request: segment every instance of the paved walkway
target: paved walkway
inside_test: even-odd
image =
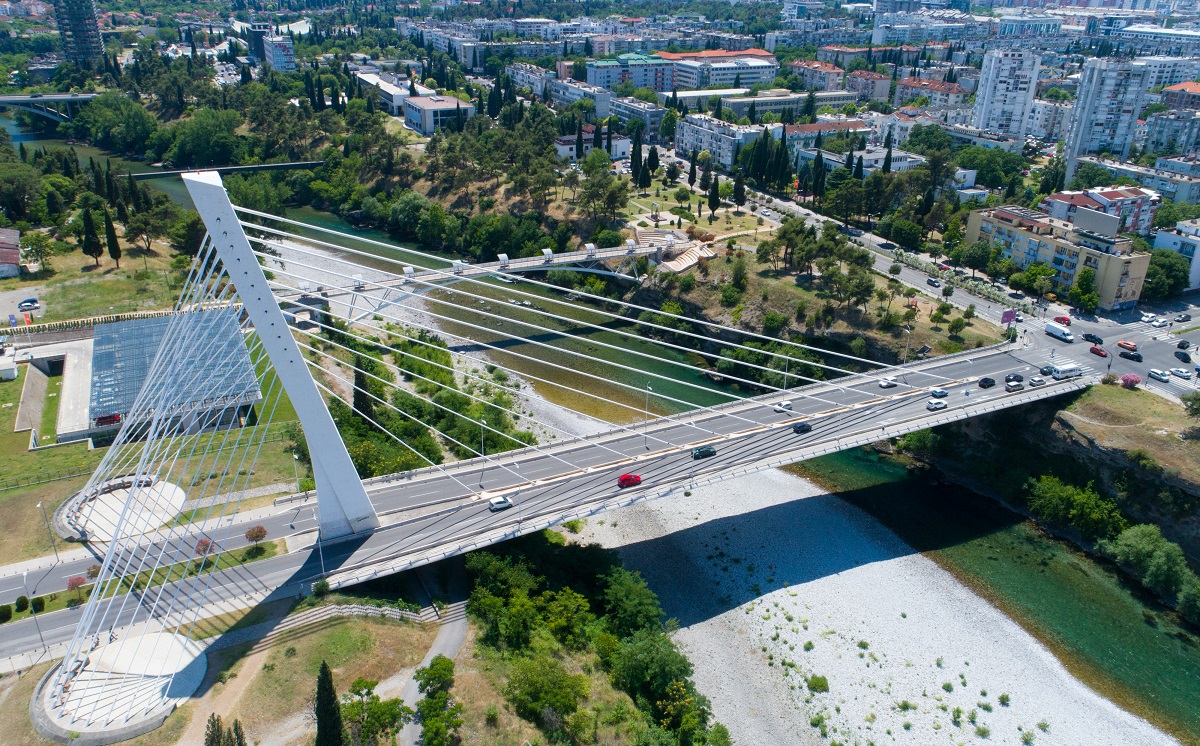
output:
[[[47,375],[34,365],[26,365],[26,377],[24,382],[15,423],[14,432],[27,431],[36,428],[40,429],[48,381]]]

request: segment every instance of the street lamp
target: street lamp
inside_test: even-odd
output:
[[[293,460],[294,474],[296,485],[296,491],[299,492],[300,490],[300,483],[298,475],[298,455],[293,452]],[[305,490],[305,495],[307,498],[307,490]]]
[[[647,382],[646,387],[644,414],[644,447],[648,450],[648,423],[649,419],[648,410],[648,402],[649,396],[652,391],[651,385]]]
[[[317,525],[317,543],[320,561],[321,573],[323,579],[326,576],[324,560],[323,561],[322,533],[320,524],[317,518],[317,513],[316,508],[312,508],[312,516]]]
[[[481,443],[480,456],[484,459],[481,465],[480,478],[480,484],[482,487],[486,462],[485,437],[486,418],[481,417]]]
[[[56,564],[60,562],[55,536],[50,524],[48,518],[43,502],[39,502],[36,506],[42,510],[47,529],[51,539],[56,559]]]
[[[904,356],[902,361],[902,365],[907,363],[907,356],[909,351],[909,347],[911,342],[911,329],[907,327],[902,329],[906,335],[906,344]]]
[[[40,624],[37,619],[37,614],[33,605],[33,599],[30,597],[30,612],[35,624],[43,649],[48,650],[40,628]],[[29,593],[27,583],[27,571],[23,571],[23,586],[25,591],[25,595],[29,598]]]

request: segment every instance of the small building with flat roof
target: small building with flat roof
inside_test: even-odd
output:
[[[432,96],[409,96],[404,100],[405,126],[429,137],[438,129],[445,128],[456,129],[460,123],[465,121],[475,114],[475,107],[471,104],[450,96],[430,95]]]

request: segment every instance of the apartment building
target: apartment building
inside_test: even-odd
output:
[[[662,138],[660,132],[666,108],[632,97],[621,97],[613,100],[610,109],[612,115],[625,124],[633,120],[639,120],[644,124],[643,131],[644,140],[649,144],[658,143]]]
[[[859,101],[865,101],[874,100],[887,101],[890,93],[891,80],[889,76],[865,70],[858,70],[845,74],[845,88],[855,93]]]
[[[607,89],[587,83],[571,80],[554,79],[547,82],[546,91],[549,98],[554,104],[561,106],[568,106],[576,101],[585,99],[593,101],[594,106],[594,115],[598,118],[605,118],[610,116],[613,93]]]
[[[939,108],[953,108],[962,106],[968,96],[967,91],[957,84],[934,80],[930,80],[912,77],[897,81],[893,105],[898,106],[904,102],[922,97],[929,98],[929,106]]]
[[[1024,134],[1046,141],[1055,142],[1062,140],[1066,135],[1071,116],[1074,108],[1072,103],[1068,101],[1057,101],[1034,99],[1030,107],[1029,120]]]
[[[791,151],[814,148],[819,135],[823,141],[833,138],[842,138],[865,135],[869,137],[872,131],[869,125],[859,119],[842,120],[795,125],[784,125],[784,137]]]
[[[1146,65],[1147,69],[1146,85],[1150,88],[1161,87],[1165,89],[1176,84],[1193,81],[1200,76],[1200,59],[1192,57],[1157,56],[1138,57],[1137,61]]]
[[[438,129],[445,128],[456,129],[460,122],[464,122],[476,113],[474,105],[453,97],[432,95],[430,96],[409,96],[404,99],[405,122],[406,126],[427,136],[433,135]]]
[[[984,130],[1020,138],[1024,136],[1028,128],[1040,62],[1040,57],[1027,49],[997,49],[988,51],[984,56],[971,122],[972,126]]]
[[[1200,150],[1200,111],[1192,110],[1173,110],[1152,115],[1145,120],[1145,135],[1141,146],[1143,151],[1159,153],[1177,153],[1192,154]]]
[[[631,53],[620,55],[614,59],[588,60],[586,78],[589,84],[611,90],[621,83],[630,82],[637,88],[650,88],[658,92],[666,92],[675,88],[674,77],[675,62],[657,56]]]
[[[807,162],[814,162],[819,151],[826,171],[832,171],[845,164],[847,155],[829,151],[809,148],[797,150],[796,167]],[[927,162],[923,156],[902,150],[892,149],[891,156],[890,173],[897,173],[907,171],[918,167]],[[854,160],[857,164],[858,157],[862,157],[864,166],[864,177],[882,166],[887,158],[888,149],[880,147],[873,146],[863,150],[854,152]]]
[[[1093,269],[1101,309],[1120,310],[1137,306],[1151,255],[1134,251],[1131,239],[1119,236],[1117,232],[1118,218],[1082,208],[1077,211],[1075,224],[1054,218],[1043,212],[1015,205],[1001,207],[974,211],[969,216],[964,240],[970,243],[981,240],[999,244],[1003,254],[1022,268],[1038,262],[1053,268],[1055,289],[1064,293],[1077,282],[1080,271],[1086,268]]]
[[[1013,15],[1011,16],[1002,16],[996,24],[996,36],[1002,39],[1050,36],[1061,34],[1063,22],[1059,17],[1047,15]]]
[[[556,78],[556,74],[543,68],[527,63],[510,63],[505,68],[505,73],[516,86],[528,88],[540,99],[544,99],[546,86],[549,81]]]
[[[1125,162],[1091,156],[1081,156],[1077,160],[1080,165],[1089,163],[1106,169],[1118,177],[1123,176],[1136,181],[1139,185],[1155,191],[1163,197],[1177,202],[1200,203],[1200,172],[1192,172],[1186,169],[1185,159],[1169,159],[1159,158],[1154,167],[1144,167],[1135,163]]]
[[[1164,88],[1161,95],[1161,102],[1173,109],[1188,109],[1195,110],[1200,109],[1200,83],[1189,81],[1175,84]]]
[[[831,63],[817,60],[796,60],[788,64],[789,70],[797,75],[807,89],[825,91],[846,90],[845,82],[846,74],[844,70]]]
[[[702,114],[690,114],[677,122],[675,137],[675,152],[682,153],[709,151],[712,157],[712,162],[725,171],[731,170],[737,154],[745,147],[763,136],[782,136],[782,128],[779,124],[769,128],[763,125],[735,125]]]
[[[1152,232],[1154,220],[1162,198],[1157,192],[1142,187],[1124,186],[1094,187],[1081,191],[1066,191],[1048,195],[1039,203],[1039,208],[1054,218],[1073,223],[1080,208],[1114,216],[1120,218],[1120,231],[1147,235]]]
[[[738,117],[749,116],[752,104],[756,117],[769,113],[783,116],[786,112],[795,117],[804,107],[810,94],[789,92],[784,89],[772,89],[767,91],[762,91],[756,96],[721,97],[722,107],[734,112]],[[816,109],[827,105],[836,109],[857,101],[857,95],[848,91],[822,91],[813,93]]]
[[[1189,262],[1190,269],[1187,290],[1200,290],[1200,261],[1197,261],[1197,249],[1200,245],[1200,219],[1177,222],[1173,229],[1158,230],[1154,249],[1168,249],[1180,254]]]
[[[1115,59],[1091,58],[1085,63],[1063,151],[1064,156],[1068,158],[1067,180],[1073,175],[1078,157],[1103,152],[1119,156],[1122,160],[1127,157],[1134,141],[1135,131],[1146,91],[1147,66],[1142,62]]]

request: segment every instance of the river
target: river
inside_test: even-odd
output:
[[[903,463],[862,448],[789,467],[874,516],[911,546],[925,554],[1004,611],[1050,648],[1074,675],[1114,701],[1188,743],[1200,744],[1200,640],[1193,631],[1182,627],[1170,613],[1124,580],[1115,570],[1084,555],[1069,544],[1045,535],[1034,523],[967,489],[909,473]]]

